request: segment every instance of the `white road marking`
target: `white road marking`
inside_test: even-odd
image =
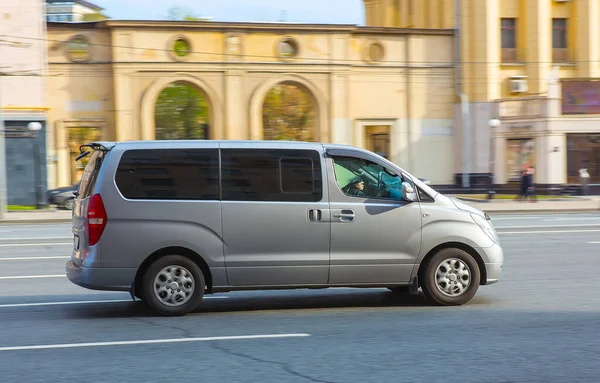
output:
[[[535,216],[522,216],[514,215],[510,217],[494,217],[492,214],[492,221],[510,220],[514,220],[533,219],[539,219],[543,217]]]
[[[71,245],[72,247],[73,243],[71,242],[63,242],[59,243],[26,243],[6,244],[0,244],[0,247],[21,247],[38,246],[42,246]]]
[[[6,280],[23,279],[27,279],[48,278],[66,278],[66,274],[59,274],[57,275],[40,275],[20,276],[2,276],[1,275],[0,280]]]
[[[497,230],[498,229],[525,229],[534,228],[538,229],[543,228],[566,227],[595,227],[600,226],[600,223],[596,224],[577,224],[555,225],[540,225],[518,226],[495,226]]]
[[[40,257],[14,257],[4,258],[0,257],[0,261],[10,261],[29,260],[41,260],[62,259],[69,259],[72,257],[66,256],[44,256]]]
[[[8,308],[31,307],[56,306],[63,305],[78,305],[108,303],[118,303],[133,302],[129,299],[127,300],[104,300],[82,301],[73,301],[51,302],[23,303],[15,304],[0,304],[0,308]],[[229,296],[206,296],[202,299],[229,299]]]
[[[561,233],[577,233],[596,232],[600,232],[600,230],[543,230],[541,231],[524,231],[502,232],[500,231],[496,232],[500,235],[507,234],[540,234]]]
[[[33,241],[42,240],[69,240],[73,238],[71,237],[16,237],[4,238],[0,237],[0,241],[8,241],[13,240],[11,241],[24,240],[29,240]]]
[[[588,244],[600,244],[600,241],[591,241],[593,242],[588,242]]]
[[[304,333],[290,333],[286,334],[275,334],[253,335],[229,336],[202,337],[188,338],[155,339],[124,341],[104,342],[82,343],[58,344],[36,345],[26,346],[0,347],[0,351],[12,351],[35,350],[51,349],[70,348],[93,347],[119,346],[126,345],[155,344],[177,343],[190,342],[201,342],[212,341],[235,340],[264,339],[282,338],[303,337],[309,337],[311,334]]]
[[[546,219],[542,220],[543,222],[547,222],[566,221],[579,221],[594,220],[598,221],[600,220],[600,216],[596,216],[598,217],[584,217],[558,218]]]

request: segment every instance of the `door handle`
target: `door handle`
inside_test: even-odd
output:
[[[309,221],[313,222],[317,222],[321,221],[322,217],[322,211],[319,209],[310,209],[308,212],[308,217]]]
[[[340,221],[345,222],[350,222],[354,221],[355,217],[355,213],[353,210],[345,209],[338,212],[340,213],[335,213],[334,216],[335,218],[339,218]]]

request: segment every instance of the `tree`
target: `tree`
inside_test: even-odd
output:
[[[96,11],[95,13],[85,14],[82,17],[82,21],[86,22],[95,21],[100,21],[108,19],[108,16],[104,15],[101,11]]]
[[[156,102],[155,113],[156,139],[203,139],[208,138],[209,109],[203,94],[195,87],[186,83],[173,83],[161,91]]]
[[[167,19],[175,21],[196,21],[201,18],[191,9],[187,7],[179,7],[175,6],[177,7],[172,7],[168,9],[167,15]]]
[[[316,119],[315,105],[309,93],[302,88],[292,84],[279,84],[272,89],[267,95],[263,107],[263,122],[264,138],[268,140],[314,141],[315,137],[314,131]]]

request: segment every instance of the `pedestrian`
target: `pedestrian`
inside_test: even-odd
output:
[[[519,191],[518,191],[516,196],[515,197],[515,201],[519,201],[526,198],[527,190],[527,172],[524,168],[521,172],[520,183]]]
[[[535,202],[537,201],[537,197],[535,194],[535,188],[534,179],[535,169],[533,166],[529,166],[526,172],[525,173],[525,180],[526,192],[525,199],[526,201],[529,197],[530,202]]]

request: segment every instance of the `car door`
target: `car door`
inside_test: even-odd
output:
[[[228,281],[232,286],[265,286],[322,285],[327,283],[329,267],[330,224],[328,218],[328,204],[327,189],[324,185],[323,165],[323,148],[319,145],[302,145],[289,149],[281,144],[249,143],[221,143],[222,185],[223,190],[222,203],[224,250]]]
[[[402,199],[402,182],[409,180],[397,168],[393,169],[381,159],[367,152],[348,149],[327,150],[327,167],[330,175],[328,184],[331,214],[330,284],[377,284],[409,282],[411,274],[421,246],[421,209],[418,202],[408,202]]]

